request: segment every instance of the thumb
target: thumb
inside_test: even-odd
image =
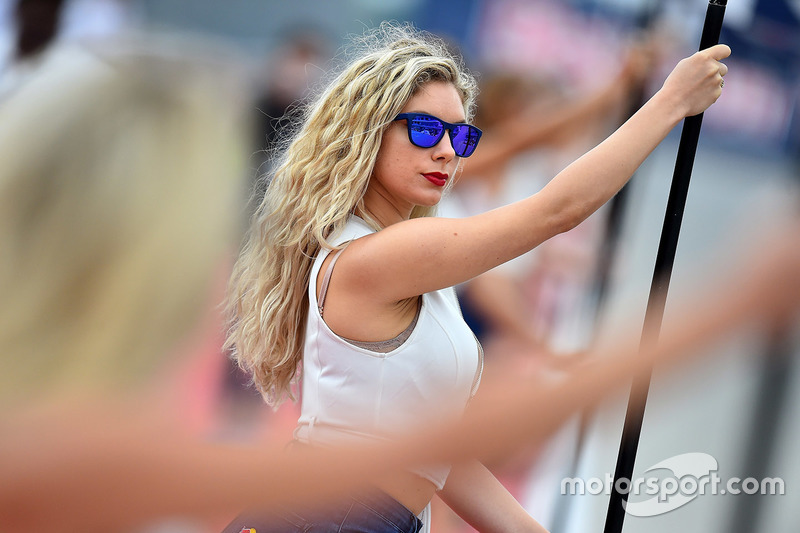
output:
[[[713,46],[706,49],[706,53],[708,53],[712,58],[716,60],[720,60],[726,58],[731,55],[731,50],[729,46],[724,44],[718,44]]]

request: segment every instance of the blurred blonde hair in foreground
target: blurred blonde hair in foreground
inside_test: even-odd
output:
[[[0,339],[0,409],[34,394],[39,397],[74,390],[124,390],[147,380],[209,307],[212,276],[221,273],[223,252],[232,247],[243,180],[243,129],[236,103],[237,75],[230,58],[205,44],[150,36],[146,39],[130,37],[94,47],[79,46],[53,51],[38,72],[0,102]]]

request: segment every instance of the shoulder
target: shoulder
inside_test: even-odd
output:
[[[328,239],[329,244],[333,246],[339,246],[347,242],[352,241],[371,234],[375,233],[375,230],[368,225],[364,220],[354,215],[350,215],[345,225],[340,230],[333,233]]]

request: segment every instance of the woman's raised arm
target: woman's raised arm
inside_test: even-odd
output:
[[[537,194],[509,205],[475,216],[462,219],[420,218],[394,224],[380,232],[355,241],[341,258],[340,282],[375,301],[392,302],[461,283],[532,249],[546,240],[579,224],[616,194],[650,153],[683,118],[701,113],[717,100],[721,93],[721,81],[728,68],[719,61],[731,55],[727,45],[717,45],[682,60],[667,78],[662,88],[636,113],[607,139],[563,170]]]

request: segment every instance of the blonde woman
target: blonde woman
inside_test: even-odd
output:
[[[301,128],[284,153],[255,216],[250,235],[236,265],[231,284],[229,345],[270,404],[292,396],[292,382],[302,374],[302,411],[295,434],[302,447],[323,447],[408,436],[424,424],[435,424],[458,417],[478,386],[482,369],[482,350],[461,317],[452,287],[529,250],[553,236],[577,225],[618,191],[644,159],[682,118],[702,112],[719,97],[726,66],[719,62],[731,53],[726,45],[717,46],[681,61],[655,96],[617,132],[555,177],[539,194],[505,207],[465,219],[434,218],[434,209],[479,141],[480,131],[469,125],[475,94],[475,80],[439,41],[406,28],[385,26],[365,40],[369,48],[347,66],[307,109]],[[330,530],[346,531],[354,521],[361,531],[416,531],[429,526],[428,505],[436,494],[479,531],[542,531],[483,465],[468,462],[455,465],[423,465],[383,477],[365,497],[357,496],[324,514],[291,516],[292,527],[276,522],[274,531],[301,531],[309,522],[329,524]],[[392,526],[373,526],[392,515]]]

